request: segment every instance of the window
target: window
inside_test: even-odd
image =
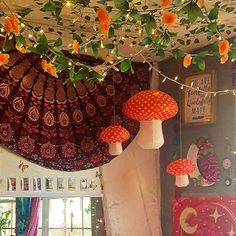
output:
[[[66,236],[64,235],[73,236],[73,235],[80,236],[92,236],[91,212],[91,201],[89,197],[85,197],[81,198],[76,198],[50,199],[49,206],[49,236]]]

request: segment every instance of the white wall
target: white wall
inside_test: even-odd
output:
[[[96,172],[100,170],[97,168],[92,169],[83,171],[73,172],[64,172],[52,170],[42,167],[27,161],[23,158],[8,150],[0,146],[0,197],[6,197],[15,196],[13,197],[27,196],[34,197],[32,196],[49,197],[80,196],[101,197],[102,193],[99,179],[96,175]],[[93,186],[97,186],[95,189],[89,188],[85,191],[80,191],[80,177],[87,177],[89,185],[93,181]],[[13,177],[17,178],[17,184],[15,192],[9,192],[7,188],[7,182],[8,177]],[[42,187],[42,191],[36,192],[33,191],[33,177],[41,177]],[[22,177],[29,178],[29,191],[21,192],[20,186],[20,182]],[[45,177],[49,177],[53,178],[53,191],[49,192],[46,192],[45,187]],[[76,191],[68,191],[68,177],[76,178]],[[65,187],[63,191],[57,191],[57,177],[63,177]],[[21,160],[29,166],[23,173],[19,166],[19,165]]]

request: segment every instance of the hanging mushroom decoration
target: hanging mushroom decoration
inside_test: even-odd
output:
[[[180,187],[184,187],[188,186],[189,182],[189,180],[188,175],[193,172],[195,171],[195,165],[193,162],[183,158],[184,159],[179,159],[172,162],[167,166],[167,172],[172,175],[176,176],[176,186]]]
[[[128,117],[135,120],[140,121],[140,130],[137,136],[137,142],[142,148],[147,149],[157,149],[161,147],[164,143],[164,139],[162,129],[162,123],[163,121],[172,117],[176,115],[178,111],[178,106],[175,100],[167,94],[158,90],[145,90],[136,94],[132,97],[124,104],[123,109],[123,113]]]
[[[123,152],[122,143],[123,142],[129,139],[130,137],[129,131],[123,127],[118,125],[114,125],[106,128],[101,132],[100,136],[100,140],[109,144],[109,153],[112,155],[119,155]]]

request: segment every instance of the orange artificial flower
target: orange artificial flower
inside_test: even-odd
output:
[[[101,65],[96,65],[98,66],[92,67],[94,71],[98,72],[96,73],[102,72],[107,68]]]
[[[230,48],[230,44],[229,44],[228,40],[224,39],[225,40],[221,40],[219,43],[219,51],[220,55],[224,55],[227,54]]]
[[[171,4],[172,4],[172,0],[162,0],[162,8],[163,8]]]
[[[9,58],[10,56],[8,54],[0,53],[0,66],[7,64],[9,62]]]
[[[99,20],[100,24],[100,26],[102,33],[103,33],[107,34],[109,29],[109,27],[111,23],[111,19],[109,15],[106,10],[102,7],[99,7],[98,11],[97,9],[97,16]]]
[[[46,60],[42,59],[41,64],[42,67],[44,71],[57,78],[58,78],[57,72],[55,66],[49,63],[48,64]]]
[[[29,52],[28,47],[32,46],[32,42],[30,40],[26,40],[26,45],[24,45],[20,43],[18,43],[15,45],[16,49],[22,53],[29,53],[30,51]]]
[[[20,29],[20,22],[18,18],[16,17],[18,16],[13,15],[9,16],[11,17],[5,18],[4,24],[5,28],[8,33],[13,33],[17,36],[19,35]]]
[[[73,42],[72,46],[73,50],[72,53],[74,54],[78,54],[79,48],[80,46],[77,40],[73,40]]]
[[[190,66],[191,65],[192,57],[190,54],[188,54],[184,57],[183,64],[185,68],[186,68]]]
[[[108,55],[104,58],[105,62],[113,63],[114,59],[114,58]]]
[[[225,54],[224,56],[220,58],[220,63],[223,64],[227,62],[229,58],[228,55],[229,54]]]
[[[168,27],[174,25],[177,19],[177,17],[175,13],[171,12],[166,12],[163,14],[163,18],[162,20],[164,24]]]
[[[200,9],[201,8],[204,6],[204,0],[199,0],[197,1],[197,5]]]

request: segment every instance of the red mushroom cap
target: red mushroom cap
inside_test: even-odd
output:
[[[178,106],[175,100],[167,94],[158,90],[145,90],[136,94],[132,97],[124,104],[123,109],[123,113],[130,118],[140,121],[157,120],[162,120],[162,121],[172,117],[176,115],[178,111]]]
[[[167,172],[170,174],[175,176],[180,175],[184,175],[192,173],[195,169],[196,168],[194,163],[192,161],[185,159],[179,159],[170,163],[167,167]]]
[[[110,126],[106,128],[101,132],[100,137],[101,141],[109,143],[121,143],[129,139],[130,135],[128,130],[121,126],[117,126],[113,125],[115,126]]]

